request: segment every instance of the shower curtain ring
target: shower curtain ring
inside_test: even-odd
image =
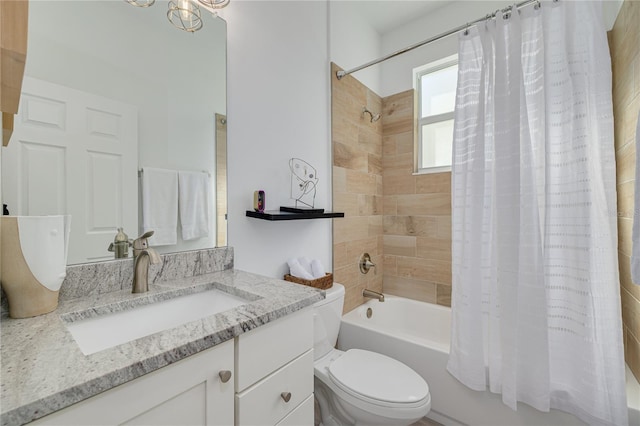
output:
[[[464,34],[466,37],[469,33],[469,29],[470,25],[467,21],[466,27],[464,33]]]

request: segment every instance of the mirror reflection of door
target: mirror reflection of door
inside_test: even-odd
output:
[[[227,246],[227,124],[226,115],[215,113],[216,133],[216,218],[217,224],[216,247]]]
[[[2,185],[3,201],[9,205],[10,212],[15,215],[48,215],[71,214],[71,231],[67,262],[71,264],[107,260],[114,256],[105,249],[114,236],[114,228],[137,229],[137,187],[128,183],[136,180],[138,157],[138,107],[98,95],[25,76],[12,142],[2,150]]]

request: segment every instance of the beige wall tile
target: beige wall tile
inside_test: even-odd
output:
[[[396,215],[397,213],[397,197],[392,195],[385,195],[383,198],[383,214],[386,215]]]
[[[377,189],[376,175],[371,174],[347,169],[346,172],[346,180],[347,192],[359,194],[375,194]]]
[[[636,148],[635,143],[627,143],[616,152],[616,159],[617,169],[616,176],[618,185],[629,181],[634,180],[635,168],[635,162]]]
[[[384,234],[383,233],[383,215],[378,215],[376,216],[368,216],[368,222],[369,226],[368,231],[368,236],[372,237]]]
[[[632,253],[632,232],[633,220],[629,218],[619,217],[618,220],[618,233],[619,231],[618,247],[621,253],[630,257]]]
[[[359,209],[358,194],[342,193],[334,191],[333,198],[333,211],[344,212],[346,217],[360,216]]]
[[[417,250],[417,256],[421,258],[438,260],[451,262],[451,238],[438,238],[434,236],[427,236],[425,237],[418,237],[416,242]]]
[[[400,277],[396,276],[386,275],[384,277],[384,292],[395,295],[425,302],[432,303],[437,303],[436,284],[423,281]]]
[[[640,345],[637,332],[639,326],[638,312],[640,312],[640,286],[632,283],[630,272],[631,234],[633,213],[635,208],[633,198],[633,187],[635,183],[635,160],[636,144],[634,139],[636,122],[640,108],[640,41],[640,2],[627,0],[623,4],[613,29],[609,35],[613,69],[614,132],[616,152],[618,207],[619,214],[618,229],[619,250],[618,254],[621,289],[621,299],[625,337],[625,359],[636,377],[640,379]]]
[[[385,275],[398,275],[397,272],[397,256],[384,254],[383,256],[384,272]]]
[[[395,134],[396,144],[397,142],[397,150],[396,154],[400,155],[403,154],[410,154],[413,158],[414,151],[414,147],[415,143],[414,139],[413,122],[411,127],[400,133]]]
[[[413,152],[401,154],[389,155],[384,156],[382,163],[385,170],[394,169],[399,169],[399,172],[411,174],[413,171]]]
[[[333,244],[333,266],[334,270],[348,265],[348,260],[346,256],[347,252],[347,245],[346,241],[341,243]]]
[[[397,153],[397,141],[395,135],[384,135],[383,133],[383,157],[389,155],[396,155]]]
[[[357,122],[351,121],[336,113],[332,117],[332,141],[352,145],[356,145],[358,136],[359,126]]]
[[[339,193],[343,193],[347,192],[347,184],[346,169],[339,167],[333,166],[332,171],[332,190],[333,194]]]
[[[372,123],[362,112],[363,105],[374,113],[382,111],[382,99],[363,85],[355,78],[349,76],[339,81],[332,77],[332,129],[334,176],[333,181],[333,204],[334,210],[346,212],[345,218],[333,220],[334,260],[334,280],[345,285],[346,291],[344,311],[348,312],[363,302],[362,290],[365,286],[382,289],[382,254],[383,172],[382,159],[383,145],[381,120]],[[359,272],[359,258],[363,252],[369,252],[379,264],[380,276],[372,273],[365,276]],[[333,64],[333,72],[338,68]]]
[[[338,220],[334,220],[333,226],[334,232],[334,244],[339,243],[365,239],[369,238],[369,224],[367,220],[364,220],[360,217],[345,217]]]
[[[444,306],[451,306],[451,294],[452,288],[451,286],[438,284],[436,286],[437,304]]]
[[[416,237],[388,235],[383,236],[384,245],[383,250],[384,254],[402,256],[408,256],[413,257],[416,253]]]
[[[630,260],[630,256],[626,255],[620,251],[618,252],[619,264],[619,268],[621,287],[626,290],[629,294],[633,295],[635,299],[640,300],[640,285],[633,283],[631,277]]]
[[[366,119],[364,124],[360,126],[357,142],[358,142],[358,148],[360,151],[376,155],[381,157],[383,152],[382,143],[382,133],[374,128],[372,123],[370,123]]]
[[[451,285],[451,262],[411,257],[397,257],[397,275],[405,278],[409,278],[441,284]]]
[[[353,147],[334,141],[333,144],[333,162],[334,166],[342,167],[347,169],[356,170],[364,172],[368,172],[368,154],[360,151]]]
[[[436,219],[438,219],[438,227],[436,237],[442,239],[451,239],[452,233],[452,220],[451,216],[440,216]]]
[[[383,116],[382,114],[383,133],[387,134],[400,133],[410,129],[413,124],[413,97],[408,95],[408,92],[403,92],[398,94],[387,97],[383,99]],[[409,92],[413,93],[413,89]]]
[[[410,174],[403,174],[397,175],[389,174],[387,170],[384,171],[383,188],[383,193],[386,195],[409,194],[415,194],[415,177]]]
[[[368,164],[367,162],[368,168],[368,173],[378,175],[382,175],[383,171],[382,162],[382,156],[369,153],[367,154]]]
[[[362,292],[365,287],[365,284],[357,284],[359,285],[346,289],[344,306],[343,311],[343,315],[351,311],[361,305],[365,300],[362,295]]]
[[[436,216],[387,216],[385,215],[383,223],[384,229],[384,234],[389,235],[427,236],[432,235],[437,235],[438,219]]]
[[[445,172],[443,173],[434,173],[418,175],[416,177],[416,193],[422,194],[425,193],[442,193],[451,194],[451,172]]]
[[[397,204],[397,210],[399,215],[451,215],[451,198],[450,194],[444,194],[435,193],[431,194],[401,195],[398,195]]]
[[[617,186],[617,207],[619,216],[632,219],[633,217],[634,207],[635,203],[634,198],[634,193],[635,181],[628,181]]]
[[[360,256],[364,253],[368,253],[373,256],[381,254],[378,248],[377,237],[372,237],[367,239],[352,241],[347,242],[347,250],[346,255],[348,259],[350,265],[352,265],[356,268],[358,268]]]
[[[623,288],[621,291],[621,299],[622,315],[623,321],[627,328],[628,332],[629,332],[636,336],[640,336],[640,301],[636,299],[628,292]]]

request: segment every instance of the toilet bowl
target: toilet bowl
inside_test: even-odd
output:
[[[323,426],[362,425],[408,425],[425,416],[430,409],[431,399],[428,386],[424,379],[413,370],[399,361],[378,353],[357,349],[352,349],[345,352],[334,348],[338,334],[344,299],[344,286],[334,283],[333,287],[326,291],[326,299],[314,305],[314,333],[315,337],[314,354],[314,392],[319,404]]]

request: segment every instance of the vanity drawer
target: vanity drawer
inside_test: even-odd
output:
[[[313,424],[314,420],[314,397],[315,396],[311,395],[276,425],[277,426],[292,426],[309,425]]]
[[[236,340],[235,362],[236,368],[236,391],[240,392],[270,374],[274,371],[313,347],[313,308],[307,308],[289,315],[251,331],[240,335]],[[313,370],[310,375],[313,377]]]
[[[313,351],[309,350],[279,370],[242,392],[236,395],[236,425],[273,425],[281,420],[313,394]],[[290,399],[285,403],[282,393],[290,393]]]

